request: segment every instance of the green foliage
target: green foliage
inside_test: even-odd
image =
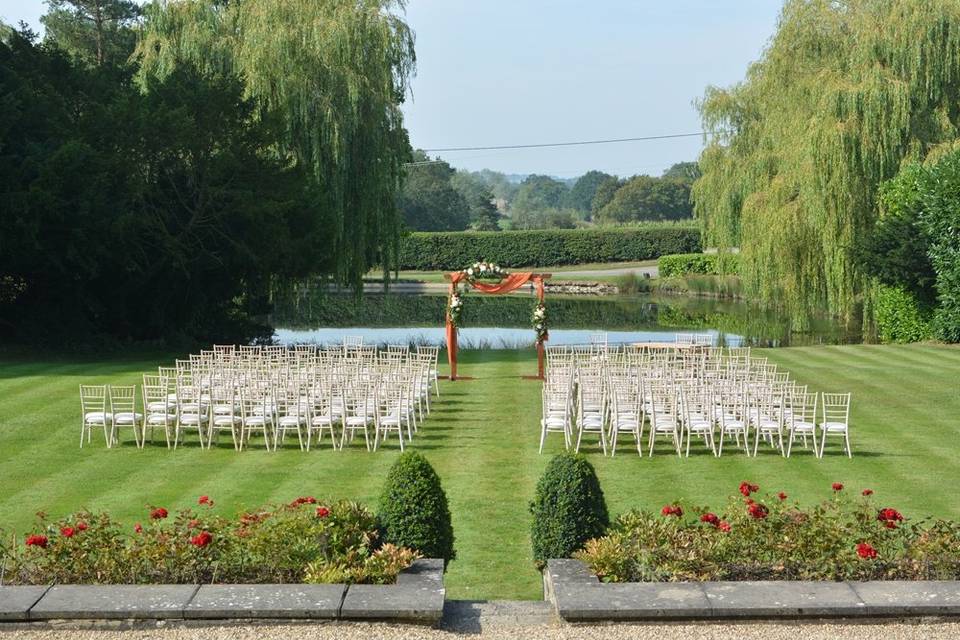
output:
[[[438,159],[429,164],[414,164],[406,169],[406,176],[398,200],[398,207],[405,223],[408,228],[419,231],[460,231],[466,229],[470,222],[470,210],[466,197],[451,183],[456,171],[448,164]],[[428,162],[432,160],[420,150],[414,153],[414,162]]]
[[[49,11],[40,19],[45,28],[46,40],[90,65],[101,65],[106,63],[124,65],[136,47],[136,35],[135,28],[142,11],[138,4],[130,0],[45,0]]]
[[[551,459],[537,485],[535,496],[530,508],[533,517],[531,533],[534,560],[540,568],[551,558],[568,558],[589,540],[603,535],[610,522],[605,499],[593,466],[583,457],[565,452]]]
[[[495,231],[500,230],[499,222],[500,214],[494,203],[495,196],[489,184],[477,174],[464,171],[457,171],[450,179],[450,185],[459,192],[466,202],[469,209],[470,228],[479,231]]]
[[[95,67],[75,63],[58,50],[37,47],[17,35],[9,47],[0,43],[0,125],[4,142],[0,164],[0,195],[5,211],[0,218],[0,271],[4,281],[0,314],[5,339],[88,342],[106,334],[119,341],[185,337],[190,340],[247,341],[268,332],[253,318],[266,312],[270,285],[315,272],[326,264],[319,219],[304,214],[310,194],[304,174],[276,157],[270,147],[274,138],[271,123],[254,118],[255,105],[242,97],[242,84],[234,77],[202,74],[184,65],[161,80],[148,78],[143,94],[126,74],[107,65]]]
[[[120,525],[107,514],[82,511],[52,523],[38,513],[38,522],[23,540],[0,534],[0,559],[6,567],[5,578],[9,584],[150,584],[331,582],[344,583],[393,583],[398,573],[420,556],[410,549],[380,544],[374,515],[362,505],[348,501],[320,502],[312,497],[301,497],[286,505],[271,505],[247,512],[234,519],[216,515],[213,502],[202,499],[198,509],[186,509],[174,515],[153,506],[143,513],[143,523]]]
[[[454,536],[447,499],[435,470],[423,456],[415,451],[401,454],[388,472],[380,498],[378,515],[385,541],[400,546],[413,548],[427,557],[444,559],[445,564],[455,558]]]
[[[573,185],[566,195],[565,202],[568,207],[588,216],[589,216],[594,198],[600,185],[614,177],[601,171],[591,170],[580,177]]]
[[[514,231],[495,233],[468,232],[464,233],[414,233],[401,239],[399,265],[401,269],[426,270],[452,270],[464,268],[466,264],[480,258],[509,268],[532,266],[542,267],[573,264],[603,262],[638,261],[653,259],[665,254],[689,252],[699,249],[699,231],[694,227],[679,225],[649,225],[636,228]]]
[[[625,182],[616,177],[611,176],[602,181],[597,187],[591,205],[591,218],[596,218],[601,210],[612,201],[617,191]]]
[[[549,207],[542,209],[525,209],[515,210],[511,219],[512,229],[517,230],[573,229],[577,227],[577,222],[579,218],[579,212],[572,209],[562,209]]]
[[[911,293],[901,288],[882,285],[878,285],[878,290],[874,298],[874,309],[878,339],[884,343],[906,343],[922,341],[931,338],[930,313],[923,310]]]
[[[349,0],[272,0],[232,2],[217,0],[187,0],[147,4],[144,32],[136,51],[142,58],[141,79],[166,76],[183,63],[208,71],[225,72],[244,78],[245,95],[258,107],[256,113],[268,114],[279,121],[276,150],[285,162],[294,163],[310,176],[315,187],[309,211],[326,229],[322,247],[331,260],[328,266],[337,281],[359,287],[363,276],[374,263],[392,266],[400,224],[395,198],[404,163],[410,158],[409,144],[400,109],[415,62],[413,34],[400,15],[403,3],[398,0],[371,0],[360,3]]]
[[[747,294],[768,303],[786,305],[799,322],[821,309],[852,317],[872,282],[853,258],[857,239],[872,227],[877,217],[877,185],[894,176],[905,161],[923,159],[929,152],[960,137],[960,84],[956,83],[960,65],[960,0],[850,0],[842,2],[787,0],[775,34],[759,61],[750,66],[745,81],[729,89],[709,88],[699,106],[705,130],[714,132],[699,160],[703,175],[694,185],[695,208],[708,246],[741,247],[743,281]]]
[[[598,222],[612,224],[619,224],[637,221],[666,220],[676,220],[692,218],[692,206],[690,202],[690,182],[681,179],[659,178],[644,175],[640,175],[629,179],[614,193],[612,199],[595,214]]]
[[[724,254],[721,261],[721,254],[688,253],[682,254],[663,255],[658,258],[658,271],[660,277],[686,276],[692,274],[718,275],[737,274],[738,262],[738,254]]]
[[[739,493],[730,499],[724,510],[713,513],[706,508],[669,504],[658,513],[638,509],[621,515],[605,537],[590,541],[576,557],[587,562],[603,582],[757,580],[954,580],[960,577],[960,523],[942,519],[914,522],[869,495],[851,497],[841,483],[828,499],[812,507],[803,507],[785,494],[752,495],[747,504]]]
[[[685,181],[691,184],[701,177],[701,173],[698,162],[682,162],[674,164],[663,173],[662,177],[667,178]]]
[[[860,237],[855,248],[856,259],[866,273],[874,277],[885,286],[902,288],[925,307],[932,307],[936,301],[936,275],[928,255],[929,241],[919,223],[926,180],[923,168],[917,164],[906,165],[895,178],[882,184],[879,190],[880,215],[874,228]]]
[[[571,226],[574,215],[568,215],[558,218],[556,212],[560,211],[566,198],[567,188],[565,184],[548,176],[535,174],[526,177],[521,184],[511,204],[512,229],[529,229],[544,228],[553,219],[563,226],[569,218]]]

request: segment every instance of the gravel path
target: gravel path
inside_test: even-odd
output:
[[[803,624],[606,625],[602,626],[522,625],[488,625],[481,632],[461,633],[415,627],[380,624],[351,624],[216,626],[126,630],[50,630],[0,629],[0,639],[13,638],[35,640],[339,640],[378,640],[409,639],[442,640],[494,638],[508,640],[592,640],[596,639],[633,640],[666,640],[673,638],[688,640],[729,639],[798,640],[848,640],[881,638],[885,640],[918,639],[956,639],[960,633],[960,623],[890,623],[881,625],[865,624]]]

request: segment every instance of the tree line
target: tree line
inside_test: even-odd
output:
[[[573,180],[563,180],[547,175],[531,174],[518,181],[502,173],[487,169],[474,172],[456,169],[440,158],[431,158],[419,150],[414,153],[414,162],[407,168],[405,180],[398,199],[398,206],[407,228],[414,231],[439,231],[572,228],[597,225],[610,226],[637,222],[691,219],[693,214],[690,190],[699,173],[696,162],[677,163],[659,177],[639,175],[624,179],[594,169]]]
[[[410,148],[400,109],[414,61],[412,34],[397,14],[394,0],[372,0],[361,5],[345,0],[291,5],[283,0],[154,2],[141,6],[126,0],[49,0],[43,40],[26,27],[0,29],[0,321],[2,339],[26,342],[245,341],[271,335],[263,323],[273,292],[307,276],[320,275],[355,286],[374,265],[392,265],[401,226],[395,198]]]

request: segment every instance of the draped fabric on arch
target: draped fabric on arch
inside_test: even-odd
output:
[[[541,303],[545,300],[544,280],[549,278],[550,274],[538,274],[530,272],[520,272],[507,274],[500,282],[494,284],[468,280],[466,274],[462,272],[453,272],[446,275],[450,283],[450,295],[455,292],[459,283],[465,281],[474,289],[483,293],[496,295],[510,293],[530,282],[534,284],[538,299]],[[457,330],[453,325],[448,311],[446,318],[446,335],[448,362],[450,367],[450,379],[454,381],[457,377]],[[549,338],[537,339],[538,366],[538,377],[543,378],[544,372],[544,347],[543,342]]]

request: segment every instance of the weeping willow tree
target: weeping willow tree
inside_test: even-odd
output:
[[[934,155],[957,138],[960,121],[960,0],[786,0],[776,32],[759,61],[750,66],[745,81],[729,89],[709,88],[699,105],[705,129],[713,132],[699,161],[704,176],[694,185],[695,210],[708,244],[741,248],[741,271],[746,291],[761,301],[785,305],[801,325],[817,311],[827,310],[851,320],[869,299],[870,284],[852,257],[856,239],[875,223],[877,185],[895,175],[902,164]]]
[[[261,115],[278,120],[277,152],[304,167],[313,178],[315,212],[329,230],[329,263],[317,266],[343,283],[358,286],[370,266],[380,263],[388,270],[396,253],[399,219],[395,202],[402,167],[409,155],[409,144],[400,109],[415,63],[413,34],[400,16],[404,0],[159,0],[147,7],[143,35],[138,46],[142,75],[163,78],[184,63],[210,73],[234,74],[244,79],[247,94],[260,106]]]

